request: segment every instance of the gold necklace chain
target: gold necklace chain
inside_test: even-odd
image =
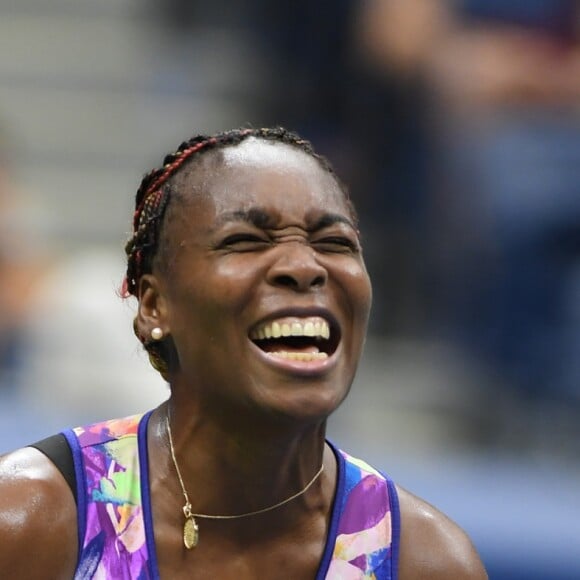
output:
[[[193,513],[192,508],[176,458],[170,424],[169,410],[166,417],[166,425],[170,447],[171,456],[182,491],[185,500],[185,504],[182,509],[185,519],[183,534],[183,538],[184,544],[187,549],[192,549],[197,545],[199,538],[199,528],[194,518],[201,518],[219,520],[228,520],[242,518],[261,514],[278,508],[292,501],[307,492],[323,472],[324,468],[324,463],[307,485],[301,490],[287,498],[273,505],[246,513],[230,515],[218,515]]]

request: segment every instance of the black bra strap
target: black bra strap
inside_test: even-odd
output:
[[[52,461],[62,474],[69,486],[75,499],[75,503],[78,503],[77,494],[76,477],[74,463],[71,449],[66,438],[63,434],[57,434],[28,446],[38,449]]]

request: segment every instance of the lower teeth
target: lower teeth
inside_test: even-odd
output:
[[[292,352],[283,351],[279,352],[274,352],[268,353],[272,356],[286,359],[304,361],[323,360],[328,358],[328,354],[324,352],[308,353]]]

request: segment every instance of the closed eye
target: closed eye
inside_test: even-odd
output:
[[[220,249],[227,249],[244,252],[245,251],[254,251],[265,248],[270,245],[270,241],[255,234],[247,233],[236,233],[238,234],[233,234],[223,239],[219,245]]]
[[[329,236],[313,241],[312,244],[318,251],[333,253],[357,253],[361,250],[359,244],[350,238],[343,236]]]

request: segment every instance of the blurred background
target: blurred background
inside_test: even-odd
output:
[[[130,329],[134,306],[122,301],[117,293],[124,271],[123,244],[130,230],[133,197],[142,176],[188,136],[245,125],[285,125],[312,140],[348,183],[360,215],[367,264],[374,283],[374,305],[367,348],[352,394],[330,423],[330,436],[342,447],[375,463],[401,484],[440,507],[470,533],[493,579],[566,580],[580,577],[580,5],[577,0],[375,0],[206,2],[187,0],[0,0],[0,454],[75,424],[146,410],[168,396],[167,388],[149,365]]]

